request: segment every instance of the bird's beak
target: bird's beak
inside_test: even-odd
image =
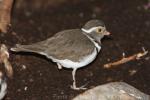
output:
[[[107,31],[103,34],[107,36],[111,35],[111,33]]]
[[[113,35],[109,32],[106,30],[106,32],[104,34],[106,37],[112,39],[113,37]]]

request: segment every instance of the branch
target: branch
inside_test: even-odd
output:
[[[110,68],[114,66],[115,66],[126,63],[133,60],[138,60],[142,57],[148,54],[148,51],[144,51],[146,50],[143,48],[143,52],[138,53],[128,57],[125,57],[125,55],[123,52],[123,58],[115,62],[109,63],[104,65],[104,68]]]
[[[10,25],[11,16],[11,12],[13,1],[14,0],[0,0],[0,32],[7,33],[8,29],[8,28]]]

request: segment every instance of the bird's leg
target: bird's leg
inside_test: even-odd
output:
[[[71,87],[72,89],[77,90],[84,90],[87,89],[83,87],[86,85],[80,86],[82,87],[77,87],[76,85],[76,81],[75,77],[76,71],[78,69],[74,68],[72,72],[73,81],[73,85]]]
[[[58,69],[62,69],[62,65],[58,63],[57,62]]]

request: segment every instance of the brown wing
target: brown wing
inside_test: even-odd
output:
[[[48,49],[45,50],[45,54],[46,53],[49,55],[55,57],[53,58],[62,59],[69,59],[73,61],[79,61],[79,59],[80,59],[84,56],[88,55],[92,53],[95,47],[91,41],[83,34],[81,30],[75,29],[74,30],[70,30],[64,31],[60,33],[57,33],[53,38],[49,39],[48,45]]]
[[[29,45],[20,45],[16,47],[14,51],[21,51],[34,52],[38,53],[42,52],[48,54],[46,55],[51,56],[57,59],[69,59],[73,61],[78,61],[84,56],[91,54],[95,47],[91,41],[83,34],[81,30],[77,29],[73,29],[71,30],[67,30],[56,33],[54,36],[44,41],[43,41]]]

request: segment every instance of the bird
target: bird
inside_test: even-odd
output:
[[[50,59],[57,64],[58,68],[58,69],[62,69],[62,67],[66,68],[70,68],[74,69],[72,71],[73,84],[71,86],[72,89],[76,90],[87,89],[83,86],[79,87],[76,86],[76,77],[75,77],[77,69],[78,69],[87,65],[94,61],[101,49],[101,39],[105,36],[110,35],[110,32],[108,32],[103,21],[101,20],[96,19],[92,19],[85,23],[81,29],[70,29],[61,31],[57,33],[51,37],[45,40],[35,43],[27,45],[24,45],[16,44],[16,46],[10,49],[11,51],[16,52],[31,52],[46,56],[49,60]]]

